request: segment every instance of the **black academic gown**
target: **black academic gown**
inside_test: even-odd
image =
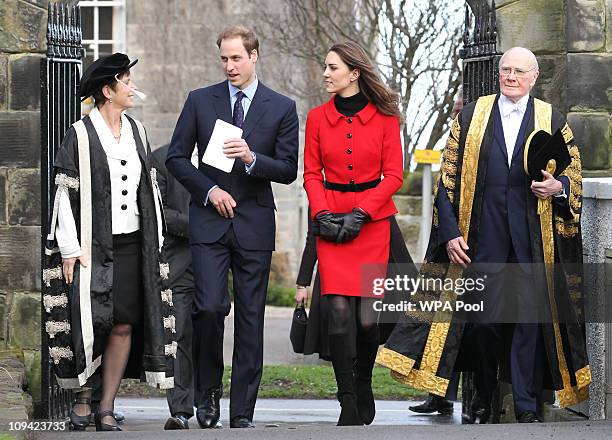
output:
[[[556,390],[560,404],[564,406],[573,405],[587,398],[591,376],[586,349],[583,308],[582,251],[580,217],[582,192],[580,155],[564,116],[542,101],[535,99],[534,111],[527,127],[528,134],[536,127],[552,132],[561,127],[572,161],[562,175],[571,181],[567,205],[552,203],[553,214],[550,226],[554,235],[548,240],[543,239],[537,208],[538,202],[529,189],[531,182],[526,182],[525,199],[533,263],[544,263],[544,247],[554,249],[555,275],[553,300],[547,299],[549,316],[543,317],[541,326],[548,365],[545,369],[544,387]],[[377,359],[378,363],[391,369],[393,377],[403,383],[433,394],[444,396],[451,376],[455,370],[467,370],[472,369],[469,338],[464,338],[465,324],[454,317],[453,313],[437,314],[429,313],[404,313]],[[470,248],[468,255],[473,259],[479,233],[487,165],[493,138],[493,107],[497,99],[497,95],[489,95],[467,105],[453,123],[448,141],[444,151],[440,177],[442,186],[447,192],[461,233]],[[421,268],[421,275],[425,278],[455,279],[462,276],[461,268],[448,262],[444,239],[439,228],[438,210],[434,208],[433,223],[425,263]],[[412,299],[455,301],[456,297],[453,291],[440,291],[435,289],[418,291]],[[540,292],[547,292],[545,272],[533,273]]]
[[[53,195],[55,202],[46,244],[43,272],[42,292],[45,309],[44,323],[48,336],[49,351],[59,386],[64,388],[77,389],[92,385],[92,376],[100,370],[101,360],[113,323],[113,245],[111,207],[111,184],[107,159],[90,117],[86,116],[68,130],[56,156]],[[132,348],[125,376],[146,380],[150,385],[170,389],[173,385],[173,358],[176,353],[176,344],[173,340],[175,325],[172,308],[171,291],[166,288],[169,268],[161,259],[159,249],[157,212],[159,205],[155,171],[151,172],[149,147],[142,124],[129,117],[142,167],[141,177],[138,189],[138,208],[140,213],[142,242],[142,274],[134,274],[141,277],[144,289],[143,323],[133,330]],[[62,275],[62,260],[54,234],[60,190],[68,192],[81,248],[90,250],[89,269],[75,265],[74,282],[67,286]]]

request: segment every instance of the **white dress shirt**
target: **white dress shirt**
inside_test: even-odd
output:
[[[233,117],[234,106],[237,100],[237,93],[242,91],[244,95],[241,101],[245,119],[258,87],[258,80],[256,76],[254,81],[247,87],[241,90],[233,85],[228,81],[228,85],[232,115]],[[249,165],[245,165],[245,171],[249,175],[257,160],[255,153],[251,152],[254,161]],[[204,202],[205,207],[208,203],[210,193],[219,185],[214,185],[209,189]]]
[[[529,98],[529,94],[523,97],[516,103],[513,102],[504,95],[500,94],[498,105],[501,117],[508,159],[508,166],[511,167],[512,156],[520,128],[526,109]]]
[[[107,157],[110,176],[111,188],[112,234],[126,234],[137,231],[140,227],[140,221],[137,203],[137,194],[142,166],[139,158],[131,125],[125,116],[121,116],[122,124],[120,141],[116,141],[98,109],[94,108],[89,115]],[[78,240],[77,230],[67,193],[62,193],[60,198],[56,231],[56,237],[62,258],[69,258],[81,255],[81,249]]]
[[[258,87],[258,79],[256,78],[250,85],[245,88],[241,90],[233,85],[228,81],[228,85],[230,96],[230,102],[232,114],[233,115],[234,106],[236,102],[237,98],[236,96],[239,91],[242,91],[244,95],[241,102],[243,108],[244,114],[244,118],[246,119],[247,114],[255,94]]]

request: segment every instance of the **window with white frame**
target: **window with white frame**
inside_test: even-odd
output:
[[[95,60],[103,56],[109,55],[115,52],[126,52],[126,0],[83,0],[78,3],[81,10],[81,19],[83,35],[82,42],[83,46],[86,50],[86,56],[84,62],[84,68],[86,68]]]

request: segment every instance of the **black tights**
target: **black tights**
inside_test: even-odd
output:
[[[378,339],[377,315],[372,306],[374,300],[369,298],[355,297],[354,313],[351,306],[352,297],[337,295],[325,295],[328,305],[329,310],[328,321],[328,335],[349,335],[351,327],[354,323],[355,318],[354,314],[356,314],[357,334],[358,340],[369,340]]]

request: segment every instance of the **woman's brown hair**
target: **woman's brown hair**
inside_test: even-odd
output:
[[[358,79],[360,90],[366,97],[371,102],[377,107],[380,112],[386,115],[399,116],[399,97],[397,93],[393,91],[383,83],[378,74],[366,51],[358,44],[349,40],[344,42],[334,44],[329,50],[337,54],[341,59],[351,70],[355,69],[359,70],[360,74]]]

